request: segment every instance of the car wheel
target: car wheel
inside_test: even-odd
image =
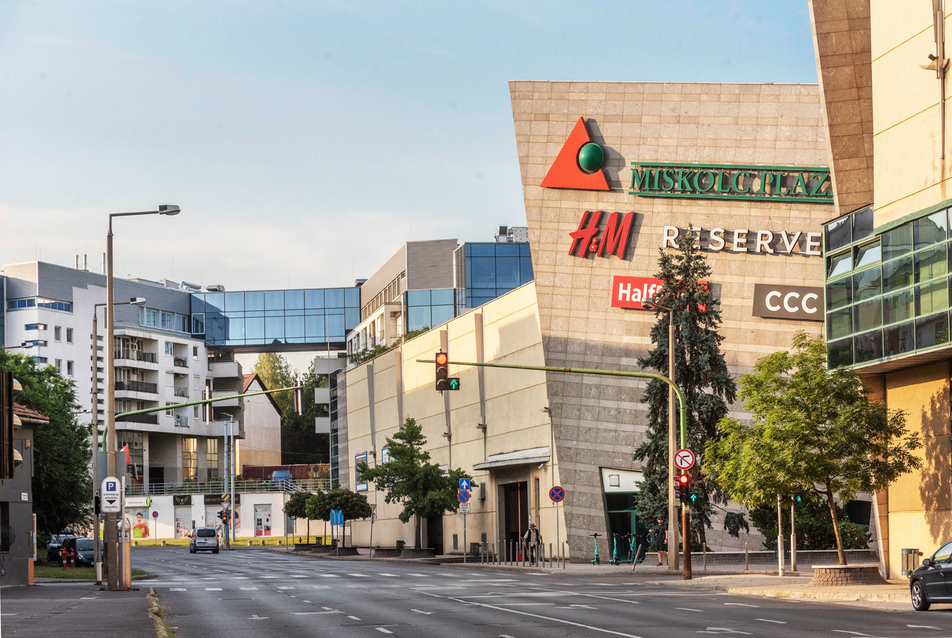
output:
[[[930,608],[931,604],[928,600],[921,581],[914,581],[911,585],[911,600],[913,608],[918,611],[926,611]]]
[[[197,551],[193,548],[189,548],[191,549],[189,550],[191,554],[195,554],[196,552]]]
[[[217,548],[212,550],[213,554],[218,554],[219,552],[219,548],[218,550]]]

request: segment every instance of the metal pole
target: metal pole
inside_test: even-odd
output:
[[[797,572],[796,549],[796,538],[795,529],[794,510],[795,508],[794,501],[791,501],[790,519],[791,523],[791,572]]]
[[[464,530],[463,531],[463,564],[466,564],[468,545],[467,547],[467,527],[466,523],[467,519],[467,514],[463,513]]]
[[[225,470],[224,484],[223,488],[226,494],[228,493],[230,462],[230,457],[228,453],[228,429],[231,416],[224,423],[225,430],[224,434]],[[223,531],[225,549],[230,549],[228,529],[229,521],[234,517],[234,504],[229,499],[229,509],[225,523],[225,528]]]
[[[114,341],[114,318],[113,244],[112,217],[110,214],[107,238],[106,299],[106,338],[104,351],[106,356],[106,390],[107,468],[108,476],[116,477],[115,380]],[[105,543],[107,555],[108,590],[118,591],[118,554],[116,540],[117,521],[115,513],[108,513],[105,528]]]
[[[677,450],[675,411],[675,399],[673,386],[669,384],[668,417],[669,460],[668,495],[668,565],[669,571],[677,571],[679,567],[679,536],[677,520],[677,508],[675,498],[675,487],[676,473],[675,458]],[[674,310],[668,309],[669,318],[668,337],[668,378],[674,383],[675,369]]]
[[[92,466],[94,503],[99,492],[100,482],[98,463],[99,442],[98,429],[98,305],[94,305],[92,353],[93,357],[92,374],[92,393],[93,397],[92,410]],[[93,533],[94,545],[94,563],[97,585],[102,585],[102,561],[100,523],[100,514],[96,511],[94,518],[94,529]]]
[[[235,492],[235,458],[230,458],[232,474],[230,478],[230,488],[231,486],[230,498],[232,510],[232,514],[229,518],[228,525],[230,529],[232,542],[235,543],[235,516],[237,512],[237,506]],[[233,454],[234,438],[231,427],[229,425],[229,438],[230,442],[229,451],[229,455]]]
[[[778,576],[784,576],[784,553],[782,529],[782,522],[781,503],[779,493],[777,499],[778,531],[777,543],[778,559]]]

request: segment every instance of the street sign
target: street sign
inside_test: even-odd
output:
[[[152,517],[154,518],[158,518],[159,515],[157,511],[152,511]]]
[[[469,502],[471,496],[470,492],[461,489],[458,493],[458,498],[459,502],[465,504]]]
[[[550,499],[554,502],[560,502],[564,499],[565,495],[563,488],[559,486],[555,486],[550,489],[549,494]]]
[[[470,491],[471,487],[471,479],[467,478],[459,478],[459,491]]]
[[[106,513],[119,513],[121,510],[121,488],[119,480],[115,477],[109,477],[105,478],[102,482],[101,487],[101,512]]]
[[[675,456],[675,464],[679,469],[686,470],[692,467],[695,463],[695,455],[691,450],[685,449],[679,449]]]
[[[342,510],[338,509],[331,509],[330,512],[330,521],[331,525],[344,525],[344,519]]]
[[[459,507],[459,512],[462,514],[469,514],[471,510],[471,505],[467,502],[463,502]]]

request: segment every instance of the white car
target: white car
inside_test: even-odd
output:
[[[217,530],[213,527],[200,527],[195,529],[191,537],[190,546],[190,553],[195,553],[198,551],[210,551],[215,554],[219,554],[219,540]]]

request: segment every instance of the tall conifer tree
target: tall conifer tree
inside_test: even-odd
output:
[[[703,463],[703,452],[706,441],[719,436],[717,423],[727,412],[736,395],[736,385],[730,375],[720,346],[724,338],[717,331],[721,321],[721,314],[709,287],[703,283],[712,271],[696,243],[697,232],[690,228],[677,239],[677,251],[661,251],[658,278],[663,284],[654,301],[673,310],[675,329],[675,382],[683,393],[687,406],[687,447],[695,453],[697,461],[692,471],[694,492],[699,495],[699,500],[691,505],[693,537],[703,542],[706,528],[710,528],[713,504],[726,501],[723,491],[713,482],[702,480],[697,470]],[[653,379],[647,386],[641,401],[648,404],[648,433],[634,452],[634,457],[643,462],[643,480],[636,500],[638,509],[644,519],[667,518],[669,453],[668,448],[668,384]],[[656,312],[658,320],[651,330],[651,338],[655,347],[645,357],[639,358],[639,365],[664,375],[668,373],[668,335],[669,313],[659,308]],[[680,448],[680,424],[677,444]]]

